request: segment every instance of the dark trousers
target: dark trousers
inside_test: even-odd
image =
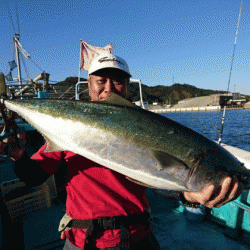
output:
[[[149,250],[160,250],[160,246],[159,243],[151,231],[149,234],[149,235],[142,240],[138,242],[132,242],[130,248],[130,250],[146,249]],[[70,242],[67,238],[63,249],[64,250],[83,250],[81,249],[76,247],[72,244]],[[121,248],[117,247],[110,247],[106,248],[103,248],[99,249],[98,247],[98,250],[118,250]],[[87,243],[86,246],[85,245],[84,250],[97,250],[97,248],[94,248],[90,246],[89,247]]]

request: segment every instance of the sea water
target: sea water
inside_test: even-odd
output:
[[[205,112],[186,112],[164,113],[160,114],[166,117],[178,122],[185,126],[190,128],[212,140],[218,141],[221,128],[222,117],[223,115],[223,111]],[[243,149],[243,150],[250,151],[250,110],[227,110],[225,116],[224,125],[222,139],[222,143]]]

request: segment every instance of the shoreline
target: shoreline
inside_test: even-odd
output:
[[[180,108],[162,108],[158,107],[156,108],[152,108],[146,109],[149,111],[156,113],[166,113],[187,112],[210,112],[221,111],[225,109],[218,106],[209,106],[207,107],[198,107]],[[226,110],[250,110],[250,108],[238,107],[233,107],[231,108],[227,107]]]

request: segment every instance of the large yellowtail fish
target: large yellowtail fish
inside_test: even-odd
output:
[[[122,174],[139,183],[156,188],[180,191],[201,191],[209,182],[218,186],[226,175],[236,175],[243,184],[245,188],[249,188],[249,171],[232,155],[221,146],[196,132],[180,124],[160,115],[138,108],[126,100],[112,93],[109,98],[102,102],[79,101],[44,99],[22,100],[5,100],[4,103],[8,109],[12,110],[22,117],[41,133],[47,141],[48,145],[47,151],[67,150],[83,156]]]

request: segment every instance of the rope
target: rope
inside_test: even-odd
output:
[[[30,74],[30,73],[27,66],[26,65],[25,61],[22,54],[20,54],[21,56],[20,55],[22,62],[23,63],[27,78],[30,79],[31,79]]]
[[[12,48],[11,60],[14,60],[15,48],[14,42]]]
[[[13,20],[10,12],[10,9],[8,7],[8,11],[9,17],[11,21],[14,32],[15,33],[16,33]]]
[[[20,35],[20,29],[19,22],[19,18],[17,4],[16,6],[16,13],[17,19],[18,31]]]
[[[241,3],[239,15],[237,28],[235,40],[233,52],[232,58],[230,71],[229,74],[229,78],[227,91],[229,94],[229,90],[231,77],[232,70],[234,58],[236,45],[238,32],[239,28],[240,21],[241,15],[242,6],[243,0],[241,2]],[[221,127],[219,139],[218,142],[220,146],[222,138],[224,124],[226,109],[226,104],[224,104],[224,109],[222,118],[222,122]]]
[[[42,69],[34,62],[32,58],[30,58],[30,60],[39,70],[44,71],[43,69]]]

